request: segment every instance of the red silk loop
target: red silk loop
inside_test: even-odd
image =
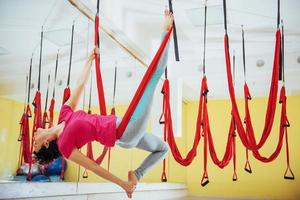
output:
[[[71,93],[69,86],[68,88],[67,86],[64,90],[63,97],[63,103],[61,104],[65,104],[66,102],[66,100],[67,102],[70,97]]]

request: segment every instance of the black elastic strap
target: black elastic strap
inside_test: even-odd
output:
[[[91,73],[90,78],[90,85],[89,98],[88,113],[91,113],[91,102],[92,92],[93,78],[92,74],[94,73]]]
[[[224,21],[224,26],[225,32],[227,35],[227,11],[226,4],[226,0],[223,0],[223,7]]]
[[[58,50],[56,58],[55,74],[54,79],[53,94],[52,98],[54,99],[55,97],[55,90],[57,74],[58,62],[59,50]]]
[[[100,2],[101,1],[97,0],[97,14],[99,14],[99,6]]]
[[[245,45],[244,32],[243,25],[241,25],[242,31],[242,44],[243,58],[243,64],[244,76],[244,80],[246,83],[246,68],[245,53]]]
[[[284,71],[284,28],[282,23],[281,30],[281,42],[280,55],[280,59],[279,74],[279,80],[283,81],[283,83],[285,82]]]
[[[40,49],[40,53],[39,66],[38,81],[38,91],[40,91],[40,86],[41,72],[41,68],[42,54],[43,39],[43,28],[42,26],[41,36]]]
[[[207,0],[205,2],[205,9],[204,24],[204,34],[203,43],[204,47],[203,54],[203,76],[205,76],[206,70],[206,64],[205,60],[206,56],[206,35],[207,19]]]
[[[25,113],[26,105],[27,89],[28,81],[28,75],[26,75],[26,79],[25,92],[24,106],[24,112],[22,113]]]
[[[48,98],[49,89],[50,79],[50,74],[48,74],[48,78],[47,89],[46,95],[45,106],[45,112],[47,108]]]
[[[177,34],[175,22],[175,18],[173,21],[173,37],[174,43],[175,57],[176,61],[179,61],[179,54],[178,45]],[[174,12],[173,11],[172,0],[168,0],[169,4],[169,11],[173,14]]]
[[[74,30],[74,21],[72,26],[71,45],[70,56],[69,65],[68,78],[67,82],[67,86],[69,86],[70,82],[70,77],[71,69],[72,59],[73,45]]]
[[[277,29],[279,29],[280,21],[280,0],[278,0],[277,3]]]
[[[117,64],[115,67],[114,79],[114,83],[113,98],[113,108],[115,105],[115,100],[116,90],[116,86],[117,72]]]
[[[32,69],[32,64],[33,54],[30,60],[29,76],[28,89],[27,104],[29,104],[30,98],[31,83],[31,79]]]
[[[168,68],[166,66],[165,71],[165,79],[168,79]]]

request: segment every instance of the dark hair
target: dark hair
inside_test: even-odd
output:
[[[37,152],[34,151],[35,156],[36,155],[38,163],[43,164],[47,164],[53,160],[57,158],[61,155],[58,149],[58,147],[56,141],[57,140],[51,140],[53,141],[49,142],[49,147],[47,148],[44,146]]]

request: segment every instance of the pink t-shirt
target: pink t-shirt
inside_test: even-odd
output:
[[[57,141],[58,147],[61,153],[64,157],[68,158],[72,152],[75,148],[79,149],[87,143],[93,141],[97,141],[106,146],[111,147],[115,145],[116,137],[116,116],[113,115],[103,116],[95,114],[88,114],[81,110],[74,112],[69,105],[63,105],[61,108],[58,123],[65,122],[65,126],[63,131],[60,135]]]

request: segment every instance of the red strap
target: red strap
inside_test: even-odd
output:
[[[54,114],[55,100],[56,99],[52,98],[50,103],[49,112],[49,128],[53,127],[54,118]]]
[[[236,133],[235,122],[234,125],[234,130],[232,134],[232,139],[233,147],[232,145],[233,155],[233,165],[234,171],[232,180],[235,181],[237,181],[236,165]]]
[[[207,131],[206,132],[207,126],[206,128],[207,124],[208,123],[204,123],[204,121],[202,121],[203,129],[203,138],[204,142],[203,149],[203,170],[204,170],[201,181],[201,184],[203,187],[209,183],[209,179],[207,171],[207,148],[208,144]],[[207,97],[205,94],[204,99],[204,104],[205,104],[203,108],[203,115],[206,116],[207,114]]]
[[[64,105],[68,99],[69,99],[71,94],[70,87],[66,87],[64,90],[63,97],[63,103],[62,104]]]
[[[95,63],[97,84],[98,92],[98,96],[100,111],[101,115],[107,115],[106,110],[106,105],[105,101],[104,92],[103,86],[101,73],[100,66],[100,57],[98,53],[97,55],[95,51]],[[95,46],[99,47],[99,17],[100,16],[96,15],[95,20],[95,38],[94,42]]]
[[[152,61],[145,74],[133,98],[118,128],[117,129],[117,138],[119,139],[122,135],[125,130],[130,119],[139,101],[142,96],[144,91],[154,72],[156,68],[160,58],[166,46],[173,29],[172,30],[171,28],[165,37]]]
[[[107,168],[108,172],[110,171],[110,167],[111,155],[111,149],[109,146],[108,151],[108,159],[107,166],[108,164]]]
[[[161,178],[161,182],[167,182],[166,169],[166,159],[163,159],[163,168]],[[168,141],[167,140],[167,130],[165,125],[164,127],[164,142]],[[159,121],[160,121],[161,124],[161,119],[163,116],[165,112],[165,108],[164,104],[165,106],[165,101],[163,101],[163,114],[161,116]]]

